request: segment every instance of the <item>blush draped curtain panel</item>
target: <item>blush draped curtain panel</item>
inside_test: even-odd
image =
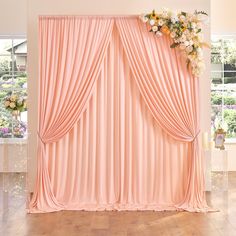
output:
[[[39,18],[39,39],[40,69],[39,84],[38,171],[34,194],[29,205],[29,212],[48,212],[62,210],[168,210],[207,211],[208,207],[206,203],[204,191],[204,171],[202,158],[199,154],[198,140],[199,128],[198,79],[192,77],[191,72],[187,70],[185,60],[176,49],[170,49],[170,39],[166,36],[158,38],[148,31],[143,23],[136,17],[103,17],[71,16],[45,17]]]

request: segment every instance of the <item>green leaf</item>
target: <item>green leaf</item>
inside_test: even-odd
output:
[[[201,29],[197,29],[199,30],[195,33],[200,33],[201,31]]]
[[[208,14],[207,13],[203,11],[199,11],[195,10],[195,14],[200,14],[208,16]]]
[[[180,44],[178,43],[175,43],[171,44],[170,48],[175,48]]]

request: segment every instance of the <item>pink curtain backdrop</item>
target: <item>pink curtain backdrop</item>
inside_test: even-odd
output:
[[[34,194],[29,207],[29,212],[47,212],[61,210],[113,210],[165,210],[184,209],[190,211],[204,211],[209,210],[205,201],[203,178],[204,171],[198,149],[197,135],[199,131],[198,106],[198,82],[186,68],[185,62],[175,49],[170,49],[170,39],[166,37],[157,38],[147,30],[137,17],[40,17],[40,73],[39,128],[38,176]]]
[[[186,65],[186,58],[180,55],[181,50],[174,50],[170,48],[171,43],[171,38],[167,36],[157,39],[154,34],[150,34],[144,24],[138,19],[129,19],[121,18],[116,21],[132,72],[145,102],[159,126],[170,135],[177,140],[184,142],[189,142],[188,149],[189,172],[186,176],[187,187],[185,196],[178,205],[181,208],[193,211],[197,209],[207,208],[204,194],[204,176],[202,172],[204,166],[199,154],[198,141],[197,137],[200,131],[199,124],[199,110],[198,95],[199,97],[198,79],[193,77],[189,72]]]

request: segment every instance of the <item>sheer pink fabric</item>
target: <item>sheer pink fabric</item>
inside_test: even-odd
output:
[[[184,62],[179,59],[176,51],[169,49],[170,43],[168,37],[154,38],[137,19],[115,18],[119,31],[113,26],[113,17],[62,17],[40,18],[40,71],[39,134],[38,175],[34,196],[30,204],[30,212],[46,212],[67,209],[101,210],[106,209],[128,210],[143,209],[161,210],[182,209],[193,211],[202,211],[207,209],[204,192],[202,163],[199,156],[196,137],[199,129],[198,116],[197,80],[191,77]]]

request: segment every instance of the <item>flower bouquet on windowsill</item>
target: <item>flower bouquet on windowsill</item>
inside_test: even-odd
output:
[[[27,107],[26,98],[17,94],[12,94],[12,95],[5,97],[4,101],[4,105],[7,110],[11,111],[12,115],[15,117],[16,121],[20,115],[20,112],[26,111],[27,109]]]
[[[14,137],[17,138],[23,138],[25,135],[27,128],[25,123],[21,121],[16,120],[13,125],[13,132],[12,132]]]

